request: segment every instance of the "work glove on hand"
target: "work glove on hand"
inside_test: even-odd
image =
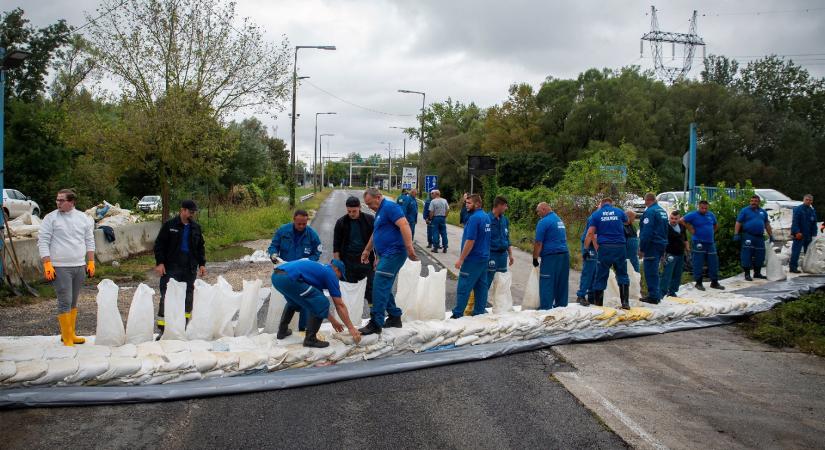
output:
[[[56,272],[51,262],[52,261],[48,261],[44,262],[44,276],[47,281],[52,281],[54,280],[56,276]]]
[[[802,240],[803,238],[803,237],[802,233],[797,233],[794,235],[794,239],[797,240]]]
[[[533,258],[532,263],[534,267],[538,267],[539,265],[539,260],[537,258]]]
[[[737,234],[733,236],[733,241],[736,242],[740,242],[741,240],[741,235],[739,234]]]
[[[88,277],[93,278],[95,273],[95,264],[93,260],[87,261],[86,272],[88,276]]]

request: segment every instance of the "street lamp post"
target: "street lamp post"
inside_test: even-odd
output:
[[[295,208],[295,139],[296,117],[297,74],[297,64],[298,50],[305,48],[309,49],[336,50],[335,46],[326,45],[328,46],[296,46],[295,49],[293,71],[292,112],[291,123],[291,139],[290,162],[290,177],[288,182],[289,194],[289,202],[290,208]]]
[[[387,146],[388,158],[389,169],[388,167],[388,189],[391,190],[393,185],[392,182],[392,162],[391,147],[391,143],[389,142],[379,142],[379,144],[386,144]],[[397,183],[397,176],[396,178],[396,185]]]
[[[321,112],[316,114],[315,119],[315,133],[314,154],[313,156],[315,159],[313,163],[313,182],[314,192],[317,192],[317,184],[318,186],[317,177],[317,169],[318,147],[318,115],[334,115],[338,113],[334,112]],[[323,161],[321,161],[322,166],[323,168]]]
[[[402,176],[403,178],[403,168],[406,162],[406,138],[407,137],[403,138],[402,153]],[[406,129],[404,127],[392,126],[391,126],[389,128],[404,130]],[[402,178],[402,183],[403,183],[403,179]]]
[[[325,133],[319,135],[319,139],[318,154],[320,162],[321,168],[320,172],[321,178],[320,182],[322,189],[324,185],[324,165],[323,158],[321,153],[322,145],[322,137],[326,136],[330,137],[336,135],[332,134]]]
[[[420,142],[419,167],[419,176],[418,178],[419,182],[417,186],[419,188],[421,188],[424,174],[423,175],[424,161],[424,115],[426,100],[426,95],[424,92],[400,89],[397,91],[400,93],[413,94],[417,94],[422,95],[421,121],[419,138]]]

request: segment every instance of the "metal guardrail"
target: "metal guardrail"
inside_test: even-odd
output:
[[[314,197],[315,194],[314,193],[310,193],[306,195],[300,197],[300,202],[302,203],[311,198]]]

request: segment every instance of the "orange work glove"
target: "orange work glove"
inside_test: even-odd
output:
[[[803,237],[802,233],[796,233],[795,236],[794,236],[796,240],[802,240],[803,238]]]
[[[91,260],[87,262],[86,272],[89,277],[94,277],[95,271],[95,264],[93,260]]]
[[[44,267],[44,275],[46,280],[48,281],[52,281],[54,280],[56,276],[56,272],[51,262],[52,261],[46,261],[43,263]]]

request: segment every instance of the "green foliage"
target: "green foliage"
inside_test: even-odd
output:
[[[237,242],[270,238],[279,226],[292,220],[290,209],[280,202],[263,207],[253,207],[247,208],[235,206],[214,206],[210,211],[209,218],[202,214],[199,220],[203,230],[207,253],[211,252]]]
[[[753,316],[741,326],[750,337],[777,347],[795,347],[804,352],[812,353],[821,356],[825,356],[825,293],[821,291],[812,294],[803,296],[796,300],[782,304],[770,311]]]

